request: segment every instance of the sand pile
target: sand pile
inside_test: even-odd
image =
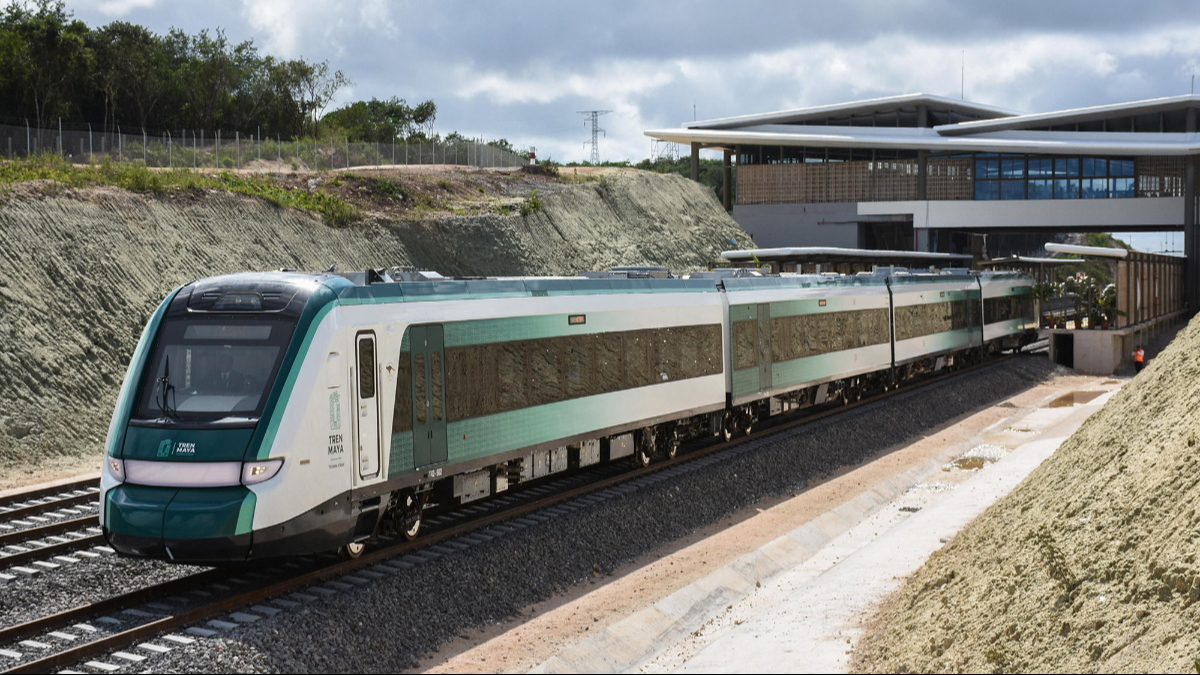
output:
[[[97,469],[103,440],[117,392],[140,331],[155,307],[172,288],[197,277],[237,271],[279,269],[322,270],[335,263],[342,271],[407,264],[451,275],[568,274],[620,264],[661,264],[680,271],[702,268],[723,250],[752,244],[707,188],[679,177],[640,172],[587,183],[550,185],[538,176],[503,180],[506,191],[544,193],[540,208],[525,215],[441,216],[374,210],[364,223],[333,229],[309,213],[277,208],[263,201],[218,192],[151,197],[111,188],[76,190],[47,185],[17,185],[0,193],[0,392],[0,489],[46,476],[47,469],[70,473]]]
[[[1005,499],[993,506],[925,564],[881,610],[856,653],[856,669],[878,672],[1200,672],[1200,452],[1200,323],[1199,319],[1181,331],[1171,345]]]

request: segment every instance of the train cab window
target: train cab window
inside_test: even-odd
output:
[[[166,319],[160,328],[139,387],[135,420],[215,421],[229,418],[233,421],[243,421],[260,416],[294,329],[294,322],[285,318],[239,315],[211,315]]]

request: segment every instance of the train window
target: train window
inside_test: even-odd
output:
[[[359,371],[359,396],[363,399],[373,398],[375,394],[375,371],[374,344],[373,340],[368,339],[359,341],[359,357],[358,361]]]
[[[958,300],[896,307],[896,339],[901,340],[955,330],[978,327],[980,305],[978,300],[970,299]]]
[[[431,419],[435,422],[441,422],[444,418],[443,404],[444,398],[442,357],[441,352],[431,352],[430,357],[431,380],[430,391],[430,395],[432,399],[432,408]]]
[[[427,413],[427,408],[425,354],[423,353],[417,353],[413,355],[413,376],[416,424],[420,425],[426,423]]]
[[[542,405],[562,399],[562,388],[561,375],[557,355],[552,348],[557,341],[547,340],[534,340],[526,345],[527,351],[528,376],[526,405]]]
[[[733,354],[734,368],[738,370],[757,366],[757,319],[733,322]]]
[[[526,406],[525,382],[527,378],[526,371],[526,362],[524,345],[518,342],[501,344],[498,356],[498,397],[500,410],[515,410]]]
[[[614,392],[623,389],[624,359],[625,355],[622,351],[623,341],[620,336],[601,334],[592,336],[592,345],[594,349],[596,369],[596,386],[591,390],[594,394]]]
[[[651,384],[657,379],[654,369],[654,363],[652,338],[649,331],[631,331],[623,334],[625,363],[624,384],[623,389],[635,388]]]
[[[791,316],[773,319],[772,324],[773,337],[772,350],[775,361],[780,362],[819,354],[859,348],[889,342],[889,322],[887,310],[883,308]]]
[[[260,414],[281,363],[294,327],[294,322],[276,317],[206,315],[198,317],[174,318],[164,321],[156,337],[154,347],[142,376],[135,417],[144,420],[168,418],[196,421],[220,419],[230,417],[251,418]]]
[[[565,361],[565,381],[566,386],[565,397],[571,399],[590,395],[595,384],[595,378],[591,368],[592,350],[593,341],[590,336],[578,336],[566,339],[564,349]]]
[[[393,433],[398,433],[412,430],[412,418],[411,365],[410,361],[411,357],[409,352],[401,352],[397,362],[397,384],[395,401],[393,413],[392,429]]]
[[[653,384],[660,381],[662,371],[672,380],[721,373],[721,333],[718,325],[673,328],[570,336],[451,348],[446,351],[446,387],[449,420],[455,421]],[[688,349],[693,353],[691,365],[686,364]]]

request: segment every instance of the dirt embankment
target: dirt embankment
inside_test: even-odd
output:
[[[1200,318],[1179,333],[1174,341],[1012,493],[977,519],[936,555],[883,607],[856,653],[856,670],[868,672],[1200,672],[1200,446]]]
[[[335,263],[342,271],[405,264],[450,275],[555,275],[622,264],[662,264],[679,271],[702,268],[727,248],[745,248],[751,243],[705,187],[679,177],[645,173],[610,175],[579,183],[566,183],[543,176],[501,175],[491,172],[440,170],[434,175],[371,173],[396,182],[397,189],[375,190],[376,199],[363,202],[365,220],[347,228],[330,228],[314,215],[220,192],[150,197],[110,188],[67,189],[51,185],[16,185],[0,193],[0,392],[0,489],[59,473],[78,473],[96,468],[119,384],[144,322],[170,289],[197,277],[237,271],[293,268],[319,271]],[[351,191],[356,182],[335,178],[324,179]]]

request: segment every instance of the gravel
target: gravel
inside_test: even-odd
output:
[[[48,560],[60,566],[29,575],[7,569],[2,571],[18,578],[0,586],[0,626],[10,626],[70,609],[86,603],[106,599],[120,593],[160,583],[195,573],[205,568],[173,565],[161,562],[122,558],[113,553],[100,553],[98,557],[91,558],[72,552],[64,555],[79,560],[73,563]],[[30,569],[38,565],[29,564]]]
[[[507,534],[405,569],[372,568],[379,576],[364,583],[327,584],[280,613],[228,630],[122,668],[121,672],[392,672],[416,666],[419,658],[466,631],[511,619],[523,608],[577,584],[586,584],[660,547],[765,499],[788,496],[844,466],[859,463],[969,412],[1011,396],[1064,370],[1042,358],[1028,357],[889,400],[887,404],[853,410],[804,428],[749,443],[742,450],[691,470],[668,471],[640,484],[639,489],[615,488],[602,494],[609,498],[586,500],[556,511],[556,516],[493,528],[490,532],[509,529]],[[111,570],[118,579],[136,572],[127,568]]]

